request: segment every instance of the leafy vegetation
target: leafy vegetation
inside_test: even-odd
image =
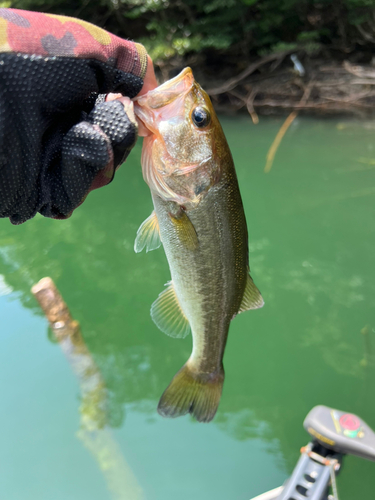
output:
[[[338,55],[342,53],[347,54],[359,48],[368,59],[375,42],[375,0],[208,0],[204,2],[200,0],[97,0],[93,2],[86,0],[10,0],[1,4],[18,8],[43,11],[80,17],[105,28],[123,37],[128,37],[144,43],[155,61],[161,65],[174,58],[200,57],[203,61],[233,63],[240,66],[254,55],[259,55],[286,48],[300,48],[312,52],[322,49],[328,49]]]

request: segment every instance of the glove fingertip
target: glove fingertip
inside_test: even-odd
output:
[[[95,125],[99,127],[107,136],[111,143],[113,151],[113,157],[115,168],[124,161],[135,144],[137,139],[137,133],[138,129],[133,110],[133,103],[127,98],[121,98],[121,100],[116,100],[98,104],[91,112],[88,119]]]

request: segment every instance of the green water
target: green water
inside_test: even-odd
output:
[[[267,304],[262,310],[244,313],[232,322],[225,357],[226,381],[218,413],[212,424],[198,424],[189,417],[166,421],[155,412],[158,398],[191,352],[191,338],[176,340],[163,335],[153,324],[149,315],[150,306],[170,277],[163,249],[136,255],[132,250],[137,227],[151,212],[151,200],[139,167],[140,143],[111,185],[92,194],[68,221],[52,221],[39,217],[17,228],[0,220],[0,397],[0,500],[12,500],[173,500],[245,500],[281,484],[288,477],[308,436],[301,426],[306,413],[318,403],[357,413],[375,428],[375,265],[375,125],[351,121],[296,119],[281,144],[270,174],[263,174],[266,153],[283,120],[263,118],[256,127],[245,117],[221,118],[235,161],[249,228],[251,273]],[[80,321],[83,336],[108,390],[106,429],[86,431],[93,449],[85,447],[77,432],[82,423],[80,385],[59,345],[52,342],[47,323],[29,289],[43,276],[53,277],[76,319]],[[340,500],[373,500],[375,485],[375,464],[349,456],[339,480]]]

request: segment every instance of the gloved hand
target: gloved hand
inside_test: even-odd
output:
[[[93,25],[76,19],[11,9],[0,8],[0,217],[9,217],[13,224],[19,224],[31,218],[38,212],[47,217],[66,218],[82,202],[89,191],[110,182],[118,165],[124,161],[136,141],[137,127],[130,98],[105,102],[105,94],[115,92],[131,98],[157,86],[152,64],[143,46],[119,38]]]

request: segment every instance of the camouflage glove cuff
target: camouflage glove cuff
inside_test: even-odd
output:
[[[147,52],[142,45],[118,37],[90,23],[71,17],[5,8],[0,8],[0,52],[8,52],[31,55],[67,57],[71,57],[83,59],[93,59],[107,64],[121,71],[135,76],[143,80],[147,69]]]

